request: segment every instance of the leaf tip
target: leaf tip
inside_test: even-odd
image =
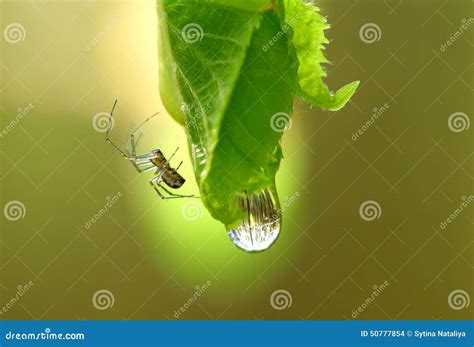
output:
[[[348,101],[349,101],[356,91],[360,83],[361,82],[357,80],[350,83],[342,87],[335,93],[334,98],[334,103],[332,107],[328,108],[328,109],[332,111],[336,111],[339,110],[345,106]]]

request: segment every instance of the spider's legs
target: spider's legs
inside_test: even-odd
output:
[[[150,185],[155,191],[161,199],[166,199],[169,197],[164,196],[161,192],[157,186],[157,182],[159,182],[160,181],[164,171],[162,170],[158,175],[149,180],[149,183]]]
[[[185,195],[177,194],[172,192],[166,188],[159,182],[155,183],[164,191],[171,196],[167,197],[170,198],[199,198],[198,196],[192,195]]]
[[[130,140],[132,152],[132,156],[136,156],[136,145],[138,141],[140,136],[140,134],[136,141],[135,138],[135,134],[139,129],[140,131],[141,127],[151,119],[159,114],[160,113],[155,113],[146,119],[141,123],[131,132],[130,136]]]
[[[133,161],[131,161],[132,164],[136,169],[139,173],[150,171],[156,169],[156,166],[152,165],[146,167],[140,166],[141,165]]]
[[[182,195],[176,194],[171,192],[167,189],[160,183],[163,175],[164,171],[161,171],[158,175],[153,178],[149,180],[149,182],[151,186],[160,197],[160,198],[165,199],[186,198],[195,197],[192,195]],[[167,192],[168,196],[164,195],[161,191]]]
[[[149,161],[157,156],[152,152],[149,153],[145,154],[128,158],[132,164],[136,169],[139,173],[157,169],[157,167]]]
[[[179,149],[179,147],[177,148],[176,149],[172,154],[168,160],[169,163]]]
[[[111,139],[107,137],[106,140],[106,141],[114,147],[124,158],[128,159],[132,159],[129,155],[119,148],[115,143],[111,141]]]
[[[150,185],[155,191],[159,196],[162,199],[167,199],[167,197],[166,197],[160,192],[158,188],[154,183],[152,180],[149,180]]]
[[[117,146],[110,138],[109,133],[113,124],[113,113],[117,103],[117,100],[115,100],[111,112],[110,111],[109,122],[108,127],[105,134],[105,140],[114,147],[117,151],[121,153],[122,156],[128,159],[129,157],[126,153]]]

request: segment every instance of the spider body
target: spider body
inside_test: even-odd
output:
[[[112,141],[109,136],[109,132],[111,127],[113,114],[117,101],[116,99],[110,114],[110,120],[108,129],[107,129],[105,138],[107,142],[111,144],[123,157],[131,162],[138,172],[147,172],[155,169],[155,176],[149,180],[149,184],[162,199],[182,198],[191,197],[196,197],[193,195],[182,195],[171,192],[161,183],[163,183],[170,188],[174,189],[178,189],[185,183],[185,179],[177,172],[182,163],[182,160],[176,168],[171,167],[170,161],[173,157],[179,148],[178,147],[167,160],[161,150],[157,149],[145,154],[139,155],[136,154],[136,147],[135,134],[145,123],[158,114],[158,113],[152,115],[139,125],[130,135],[131,152],[129,153],[125,152]]]
[[[156,175],[163,171],[162,179],[165,184],[171,188],[176,189],[180,188],[185,182],[185,179],[176,171],[178,170],[171,167],[168,161],[160,150],[155,150],[156,157],[149,161],[157,167]]]

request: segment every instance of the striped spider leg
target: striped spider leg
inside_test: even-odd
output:
[[[165,185],[172,189],[179,189],[186,181],[177,171],[183,162],[181,161],[179,165],[175,168],[170,167],[170,161],[176,153],[179,147],[173,152],[169,159],[166,159],[161,150],[156,149],[146,154],[136,155],[136,146],[139,139],[135,140],[135,133],[146,123],[151,119],[159,114],[157,113],[153,114],[137,126],[130,134],[130,145],[131,149],[130,153],[123,150],[110,139],[109,134],[112,124],[113,114],[117,101],[117,99],[114,103],[110,116],[109,125],[105,137],[106,141],[112,145],[125,159],[129,160],[139,173],[155,170],[155,176],[149,180],[149,184],[153,188],[160,198],[164,199],[185,198],[191,198],[195,195],[185,195],[177,194],[169,190]]]

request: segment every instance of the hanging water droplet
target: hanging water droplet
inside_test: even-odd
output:
[[[279,235],[281,223],[281,212],[279,208],[279,199],[274,188],[275,194],[270,189],[266,188],[257,193],[250,193],[244,192],[245,196],[239,199],[239,203],[241,208],[244,213],[244,217],[239,226],[228,230],[227,233],[234,245],[243,250],[250,252],[262,251],[270,247],[275,241]]]

